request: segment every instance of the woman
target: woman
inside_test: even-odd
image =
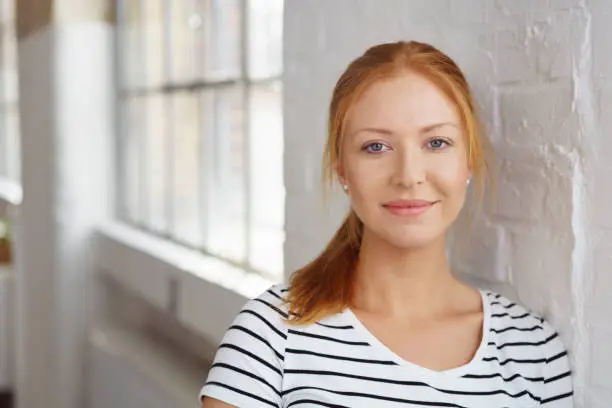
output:
[[[510,407],[572,407],[572,386],[567,354],[556,332],[547,322],[499,294],[469,287],[452,276],[446,257],[446,233],[461,211],[471,179],[482,192],[489,168],[486,145],[475,110],[475,103],[462,72],[449,57],[427,44],[399,42],[374,46],[350,64],[335,86],[329,113],[329,133],[323,170],[329,182],[335,176],[350,199],[351,211],[325,250],[317,258],[293,275],[288,287],[277,285],[246,305],[226,334],[201,394],[204,408],[239,407],[386,407],[415,406],[489,408]]]

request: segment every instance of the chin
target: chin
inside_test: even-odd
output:
[[[386,231],[380,234],[376,234],[383,240],[393,247],[406,250],[423,248],[436,242],[444,235],[444,232],[430,229],[414,228],[401,228],[393,231]]]
[[[387,241],[390,245],[398,249],[403,250],[411,250],[418,249],[426,247],[436,241],[436,238],[418,237],[399,237],[397,238],[393,238]]]

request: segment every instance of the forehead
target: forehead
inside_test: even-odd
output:
[[[348,129],[356,130],[362,127],[375,126],[385,127],[391,130],[411,130],[423,128],[434,123],[449,122],[460,125],[460,117],[456,106],[439,87],[423,76],[416,73],[408,72],[395,77],[373,83],[355,103],[348,115]]]

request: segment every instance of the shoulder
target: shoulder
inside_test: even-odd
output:
[[[225,334],[216,354],[205,385],[200,393],[201,397],[207,396],[217,399],[233,406],[280,406],[287,334],[286,318],[287,310],[283,297],[286,288],[280,285],[274,285],[244,305]]]
[[[534,327],[534,331],[540,330],[544,319],[521,303],[516,301],[511,300],[503,295],[492,291],[484,291],[487,297],[490,313],[492,319],[492,323],[497,323],[498,326],[513,323],[519,323],[524,326]]]
[[[571,366],[567,350],[557,330],[543,317],[527,308],[523,305],[495,292],[485,291],[490,309],[490,334],[492,340],[489,344],[495,347],[494,351],[501,361],[517,363],[513,366],[521,376],[542,379],[539,393],[542,405],[546,403],[555,401],[558,407],[571,407],[573,391]]]
[[[258,329],[265,332],[271,330],[282,338],[286,338],[287,328],[288,304],[284,298],[288,290],[286,286],[281,284],[277,284],[272,286],[255,298],[250,300],[243,306],[236,319],[235,324],[241,324],[249,328]]]
[[[547,356],[553,357],[557,355],[565,355],[565,348],[562,343],[557,330],[543,317],[519,302],[510,299],[498,293],[491,291],[485,291],[488,300],[490,311],[490,330],[495,334],[497,338],[509,342],[501,344],[519,345],[537,347],[539,352]]]
[[[284,287],[280,285],[273,285],[257,297],[247,302],[240,311],[226,332],[222,341],[217,350],[217,359],[231,361],[235,363],[245,358],[258,361],[263,365],[269,367],[279,374],[283,368],[288,328],[286,323],[287,313],[287,308],[283,299]]]

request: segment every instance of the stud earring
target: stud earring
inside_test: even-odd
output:
[[[466,184],[467,185],[469,185],[471,181],[471,179],[467,179]]]
[[[347,192],[349,187],[347,186],[349,185],[343,185],[342,187],[345,192]]]

